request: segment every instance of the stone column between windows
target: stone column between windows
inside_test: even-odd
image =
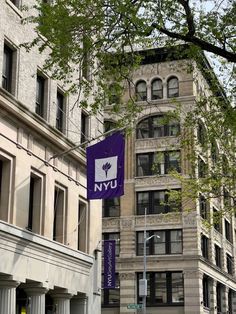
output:
[[[138,303],[137,301],[137,297],[135,293],[136,279],[137,278],[135,274],[136,273],[127,272],[125,273],[119,273],[120,285],[120,312],[123,313],[133,313],[129,310],[131,309],[127,309],[127,305],[131,303],[131,304]]]
[[[56,292],[56,291],[50,294],[54,301],[55,309],[55,314],[70,314],[70,299],[72,298],[72,294],[65,292]]]
[[[210,282],[210,290],[209,288],[210,292],[210,314],[217,314],[217,306],[216,291],[217,281],[213,279],[211,279]]]
[[[42,286],[33,284],[27,284],[26,288],[24,288],[24,289],[26,293],[29,298],[29,302],[28,306],[30,310],[30,314],[45,314],[45,295],[48,290]]]
[[[184,273],[184,308],[185,314],[203,314],[204,312],[203,306],[202,304],[203,296],[202,283],[203,277],[203,273],[199,272],[195,270],[186,270]]]
[[[0,277],[0,314],[15,314],[16,312],[16,288],[20,283],[20,282],[3,278]]]
[[[222,289],[222,313],[225,314],[223,313],[227,314],[228,312],[228,296],[229,288],[225,286],[223,286]]]

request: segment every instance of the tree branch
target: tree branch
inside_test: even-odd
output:
[[[154,23],[151,25],[152,29],[157,29],[157,30],[171,38],[176,39],[182,40],[193,44],[197,46],[206,51],[211,52],[222,57],[226,59],[230,62],[232,62],[236,63],[236,54],[225,49],[219,47],[199,38],[193,35],[189,35],[189,33],[185,35],[174,32],[172,32],[162,27],[159,27],[158,24]]]
[[[188,34],[189,36],[193,36],[195,33],[195,27],[194,22],[193,15],[189,6],[189,1],[187,0],[178,0],[178,2],[182,5],[184,9],[186,14],[186,18],[188,27]]]

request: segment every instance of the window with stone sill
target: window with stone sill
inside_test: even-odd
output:
[[[2,220],[8,222],[9,212],[10,202],[12,194],[11,183],[12,185],[12,176],[13,162],[13,158],[0,151],[0,220]]]
[[[220,268],[222,267],[221,258],[222,251],[220,247],[219,246],[215,244],[215,262],[216,266]]]
[[[2,78],[2,88],[3,88],[8,91],[8,92],[13,94],[14,73],[14,68],[16,63],[14,60],[16,55],[16,51],[14,50],[9,46],[5,43],[4,45],[3,58]]]
[[[163,190],[145,191],[136,193],[136,207],[137,215],[143,215],[145,214],[145,210],[146,208],[146,213],[147,215],[152,214],[162,214],[172,212],[179,212],[181,209],[181,202],[178,197],[181,190],[179,189],[175,189],[177,190],[169,190],[171,191]],[[177,193],[176,197],[177,198],[172,200],[170,196],[170,193]]]
[[[221,314],[222,312],[222,300],[223,288],[222,284],[218,283],[217,282],[216,289],[216,304],[217,314]]]
[[[198,177],[201,178],[205,178],[207,175],[208,168],[206,163],[205,163],[201,157],[198,157]]]
[[[215,230],[221,233],[222,233],[222,216],[221,212],[214,207],[213,208],[213,226]]]
[[[145,81],[140,81],[136,83],[135,89],[136,101],[146,101],[147,99],[147,85]]]
[[[146,302],[147,306],[157,306],[161,305],[165,306],[174,305],[184,305],[184,287],[183,272],[146,272],[147,284],[147,289],[148,293],[147,295]],[[139,280],[143,278],[143,273],[137,273],[137,293],[138,297],[137,299],[137,303],[142,303],[142,299],[139,295]]]
[[[207,132],[205,127],[202,121],[198,121],[197,128],[197,138],[200,145],[203,146],[207,143]]]
[[[208,276],[204,275],[203,277],[202,284],[203,292],[202,290],[203,296],[203,305],[205,308],[209,308],[210,306],[210,278]]]
[[[142,121],[138,123],[137,128],[136,135],[137,139],[150,138],[155,138],[171,136],[178,136],[180,131],[180,126],[178,121],[176,121],[169,119],[169,118],[162,115],[156,115],[158,116],[153,116],[143,119]]]
[[[232,242],[232,228],[231,224],[228,220],[224,219],[225,227],[225,237],[228,241]]]
[[[39,116],[43,117],[45,116],[46,104],[46,78],[41,75],[42,74],[37,74],[36,85],[36,96],[35,111]]]
[[[103,217],[119,217],[120,215],[120,198],[118,197],[110,199],[104,199],[103,202]]]
[[[209,257],[208,253],[209,245],[209,240],[205,235],[201,235],[201,248],[202,256],[206,259],[210,258]]]
[[[57,94],[57,99],[56,116],[56,128],[61,132],[65,131],[65,126],[64,128],[65,120],[65,101],[64,96],[58,89]]]
[[[146,238],[153,236],[146,244],[146,255],[154,255],[177,254],[182,254],[182,230],[181,229],[177,229],[173,230],[163,230],[147,231]],[[136,252],[138,256],[143,256],[144,242],[144,231],[140,231],[136,233]]]
[[[180,172],[181,171],[180,166],[180,151],[166,151],[164,152],[155,152],[139,154],[136,155],[137,161],[136,166],[137,164],[137,171],[136,169],[137,176],[143,176],[160,175],[164,175],[174,170],[178,172]]]
[[[163,97],[163,84],[161,79],[155,79],[152,81],[151,88],[151,99],[153,100],[162,99]]]
[[[200,216],[205,220],[209,220],[208,204],[206,198],[201,194],[200,193],[199,200],[199,204]]]
[[[177,97],[179,96],[179,82],[177,77],[172,77],[168,79],[167,84],[167,96],[168,98]]]
[[[234,260],[232,256],[230,254],[226,253],[226,264],[227,272],[232,275],[233,273],[233,268],[234,270],[233,263],[234,265]]]

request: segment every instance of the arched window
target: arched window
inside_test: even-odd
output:
[[[180,131],[180,126],[178,121],[168,118],[168,116],[156,115],[158,116],[152,116],[142,120],[137,126],[137,139],[146,138],[156,138],[166,136],[178,136]]]
[[[151,90],[151,99],[154,100],[163,98],[163,87],[162,80],[160,79],[156,79],[152,81]]]
[[[167,92],[168,98],[177,97],[179,96],[179,82],[177,78],[175,77],[170,77],[172,78],[168,79],[167,86]]]
[[[147,99],[147,89],[146,82],[144,81],[139,81],[136,85],[135,91],[136,93],[136,100],[139,101],[146,101]]]

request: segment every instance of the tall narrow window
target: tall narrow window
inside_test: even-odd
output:
[[[115,256],[117,256],[118,258],[120,251],[120,233],[116,232],[117,233],[112,232],[114,233],[104,233],[102,234],[102,238],[103,242],[105,240],[115,240]]]
[[[216,288],[216,297],[217,309],[217,313],[222,313],[222,285],[219,283],[217,283]]]
[[[228,222],[225,218],[225,236],[227,240],[231,242],[232,240],[232,230],[230,222]]]
[[[203,306],[207,308],[209,308],[210,304],[209,286],[209,277],[204,275],[203,278],[202,284],[203,288]]]
[[[44,112],[45,98],[45,78],[39,75],[37,75],[36,86],[36,107],[35,112],[42,117],[44,116]]]
[[[80,200],[79,203],[78,223],[78,246],[78,250],[85,252],[87,252],[88,231],[88,221],[87,204],[84,202]]]
[[[152,94],[151,95],[151,99],[154,100],[163,98],[163,87],[162,80],[160,79],[154,79],[156,80],[152,81],[151,90]]]
[[[12,177],[11,170],[11,160],[6,158],[5,157],[0,155],[0,220],[9,221],[9,209],[10,197],[10,193],[11,179],[12,181],[11,175]]]
[[[201,238],[201,246],[202,256],[207,259],[208,259],[209,255],[208,257],[209,240],[205,235],[202,235]]]
[[[136,85],[135,91],[136,93],[136,100],[139,101],[146,101],[147,99],[147,89],[146,82],[144,81],[139,81]]]
[[[54,212],[53,231],[53,240],[63,243],[65,242],[65,214],[66,208],[65,210],[66,200],[66,189],[65,189],[60,186],[55,186],[54,195]]]
[[[168,98],[177,97],[179,96],[179,82],[177,78],[175,77],[173,77],[169,79],[167,83],[167,92]]]
[[[221,248],[217,245],[215,243],[215,263],[217,267],[221,268]]]
[[[63,132],[64,116],[64,98],[63,94],[58,91],[57,94],[57,103],[56,120],[56,127],[59,131]]]
[[[88,138],[88,121],[89,123],[88,115],[83,112],[81,114],[81,143],[84,143]]]
[[[11,93],[12,91],[12,79],[13,61],[13,50],[6,45],[4,45],[3,65],[2,76],[2,87]]]
[[[103,202],[103,217],[119,217],[120,215],[120,198],[118,197],[110,199],[104,199]]]
[[[42,179],[33,173],[31,173],[30,180],[29,202],[28,221],[27,229],[32,231],[36,233],[40,233],[41,212],[42,196]]]
[[[227,272],[232,275],[233,273],[233,260],[232,256],[227,253],[226,254],[226,262]]]

